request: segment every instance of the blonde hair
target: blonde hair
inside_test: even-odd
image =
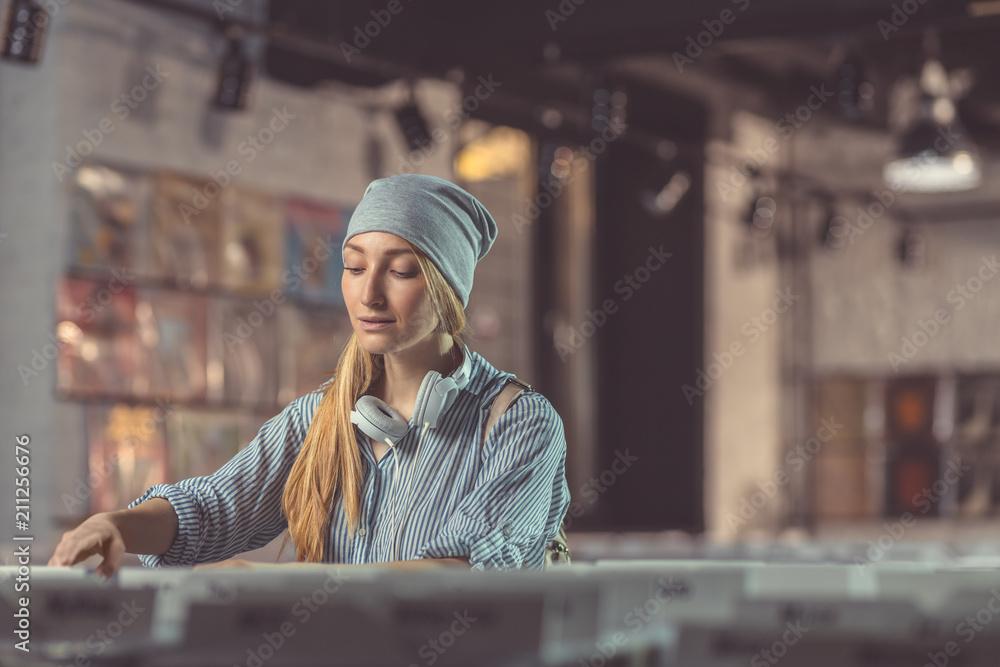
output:
[[[358,398],[366,393],[381,377],[384,367],[383,355],[366,352],[353,332],[340,354],[335,372],[315,413],[300,451],[291,470],[283,492],[282,509],[288,524],[288,531],[282,543],[278,559],[290,537],[295,544],[297,560],[301,562],[323,562],[325,546],[330,528],[332,510],[337,500],[341,500],[349,531],[353,535],[359,521],[362,478],[361,456],[350,414]],[[438,269],[422,250],[407,242],[416,258],[438,320],[438,331],[452,335],[455,346],[451,351],[456,360],[463,343],[461,336],[468,327],[462,302]]]

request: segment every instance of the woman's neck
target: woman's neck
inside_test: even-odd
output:
[[[434,370],[445,376],[450,375],[462,361],[462,352],[449,334],[437,334],[401,352],[383,355],[384,367],[379,384],[374,393],[408,420],[412,414],[418,391],[423,380],[429,371]]]

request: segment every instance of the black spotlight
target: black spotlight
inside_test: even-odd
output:
[[[4,16],[4,42],[1,55],[5,59],[24,63],[35,64],[39,61],[50,16],[36,0],[11,0]]]
[[[415,151],[421,150],[430,145],[432,141],[426,122],[415,102],[411,101],[410,103],[396,110],[395,114],[398,125],[410,150]]]
[[[248,103],[251,86],[254,74],[254,67],[246,52],[245,42],[242,28],[235,26],[231,26],[225,31],[228,43],[227,49],[220,62],[217,88],[214,99],[215,108],[231,110],[240,110],[245,109]]]
[[[868,69],[862,59],[856,55],[851,55],[842,62],[837,71],[837,105],[842,116],[851,121],[859,121],[872,111],[874,105],[875,89],[868,76]]]
[[[897,249],[897,257],[904,268],[914,271],[921,271],[926,265],[926,241],[924,237],[911,228],[905,227],[899,239]]]

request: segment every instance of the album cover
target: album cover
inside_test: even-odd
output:
[[[871,496],[869,477],[869,464],[864,451],[851,451],[821,450],[815,455],[813,462],[814,480],[811,487],[816,517],[822,519],[857,519],[866,518],[871,515],[870,508],[875,501]]]
[[[298,198],[285,200],[286,230],[286,255],[285,270],[288,277],[288,292],[298,299],[325,304],[344,305],[340,285],[343,269],[342,246],[350,211],[330,205]]]
[[[167,417],[167,410],[160,406],[133,406],[118,404],[114,405],[86,405],[84,411],[88,445],[89,479],[93,481],[90,511],[94,513],[122,509],[153,485],[167,482],[167,459],[164,435],[164,422]]]
[[[241,447],[242,430],[239,424],[241,416],[231,412],[197,410],[180,408],[171,413],[166,420],[166,436],[168,445],[170,478],[171,483],[194,477],[210,475],[215,472],[233,457]]]
[[[219,283],[219,240],[221,188],[213,181],[199,180],[164,172],[157,175],[152,212],[152,268],[155,276],[180,287],[204,288]]]
[[[223,298],[212,299],[210,321],[209,344],[211,376],[208,396],[212,401],[247,407],[271,407],[277,405],[278,389],[277,339],[277,306],[271,300]]]
[[[959,479],[959,512],[964,517],[982,517],[994,515],[1000,507],[1000,376],[978,375],[960,375],[956,387],[956,416],[953,440],[954,455],[960,463],[970,467]]]
[[[207,298],[197,294],[161,289],[140,290],[135,312],[138,338],[144,350],[149,381],[149,395],[177,401],[203,400],[206,396],[207,379],[206,324]]]
[[[281,200],[274,196],[245,188],[233,186],[227,192],[222,210],[221,247],[222,281],[225,288],[239,293],[269,295],[274,290],[282,287],[281,278],[284,268],[284,217]]]
[[[814,403],[815,407],[814,430],[817,431],[826,424],[834,425],[827,428],[834,441],[859,441],[865,437],[864,413],[867,407],[868,386],[865,380],[842,378],[825,378],[816,380],[814,387]]]
[[[73,172],[70,200],[70,252],[69,265],[79,270],[93,271],[105,274],[115,269],[126,277],[148,273],[148,258],[143,250],[147,236],[146,224],[150,204],[151,182],[147,175],[94,164],[84,164]]]
[[[280,347],[280,359],[282,374],[281,403],[285,403],[316,389],[330,378],[336,367],[340,352],[353,331],[348,313],[341,308],[304,308],[289,304],[280,313],[280,336],[282,343]]]
[[[56,359],[56,386],[59,394],[83,397],[122,397],[142,393],[148,381],[136,332],[136,290],[115,280],[94,280],[64,277],[59,282],[56,303],[56,331],[51,340],[37,346],[38,352],[19,371],[29,376],[45,372],[51,354],[46,350],[51,346]]]
[[[933,437],[933,430],[937,381],[935,377],[906,377],[893,379],[886,383],[885,419],[887,437],[894,439],[913,439],[920,440]]]

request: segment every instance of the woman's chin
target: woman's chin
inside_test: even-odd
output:
[[[359,331],[357,333],[358,341],[364,350],[370,354],[377,354],[382,355],[394,352],[399,346],[394,338],[390,338],[384,335],[380,335],[379,332]]]

